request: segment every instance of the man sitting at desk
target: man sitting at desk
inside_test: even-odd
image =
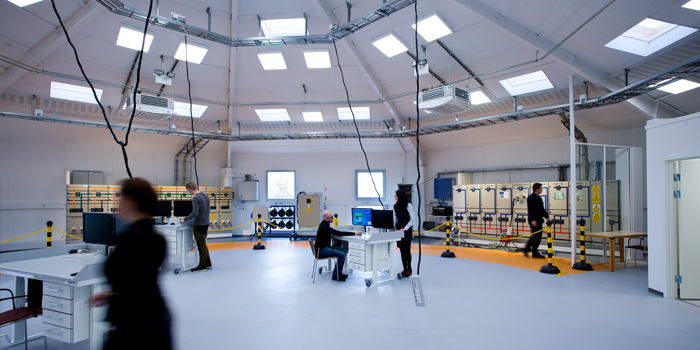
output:
[[[329,225],[333,220],[333,214],[326,210],[323,214],[323,220],[319,225],[317,232],[317,236],[315,244],[316,253],[318,258],[334,257],[337,258],[337,264],[333,271],[332,280],[345,281],[348,275],[342,273],[343,267],[345,260],[346,253],[339,248],[331,246],[331,235],[344,236],[353,235],[353,233],[340,231],[336,230]],[[361,232],[357,231],[354,235],[361,235]]]

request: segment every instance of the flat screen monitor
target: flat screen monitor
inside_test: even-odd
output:
[[[190,201],[173,201],[173,216],[178,217],[185,217],[189,215],[192,211],[192,202]]]
[[[372,226],[376,228],[389,229],[394,228],[393,221],[393,210],[371,210],[372,220]]]
[[[172,208],[172,202],[170,201],[158,201],[157,204],[157,208],[156,212],[154,216],[157,217],[169,217],[171,216]]]
[[[372,226],[372,210],[367,208],[352,208],[352,221],[353,225]]]
[[[83,239],[85,243],[106,245],[111,246],[116,244],[116,238],[115,217],[109,213],[99,213],[85,212],[83,215],[83,230],[84,235]]]

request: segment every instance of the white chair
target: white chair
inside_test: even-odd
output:
[[[328,266],[326,267],[327,271],[331,271],[331,267],[335,262],[336,257],[325,257],[319,258],[316,251],[315,246],[315,242],[311,239],[309,239],[310,247],[314,256],[314,262],[312,270],[312,275],[313,283],[315,283],[315,277],[317,269],[318,261],[321,260],[328,260]],[[323,269],[323,266],[322,266],[318,268],[318,273],[321,274]]]

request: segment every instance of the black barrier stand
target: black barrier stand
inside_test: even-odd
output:
[[[577,270],[590,271],[594,270],[591,264],[586,263],[585,254],[586,256],[585,247],[585,221],[586,220],[582,219],[579,221],[580,225],[580,254],[581,260],[573,265],[572,268]]]
[[[450,251],[450,227],[451,223],[450,221],[450,217],[447,217],[446,224],[446,251],[445,251],[441,253],[441,257],[448,258],[453,258],[455,257],[455,253]]]
[[[258,214],[257,225],[257,229],[258,243],[252,248],[255,250],[261,250],[266,248],[261,242],[261,220],[261,214]]]
[[[547,265],[541,266],[540,272],[550,274],[559,274],[560,272],[558,267],[552,265],[553,253],[552,225],[552,221],[548,219],[547,224],[547,240],[548,252],[547,257],[548,261]]]
[[[47,243],[46,248],[51,248],[52,246],[52,228],[53,222],[51,221],[47,221],[46,226],[47,224]]]

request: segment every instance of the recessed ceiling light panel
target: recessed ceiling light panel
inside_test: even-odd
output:
[[[324,68],[331,68],[331,63],[330,58],[328,50],[305,50],[304,55],[307,66],[309,69]]]
[[[436,14],[422,20],[418,22],[418,32],[425,40],[429,42],[443,37],[452,33],[452,32],[447,26],[440,18],[437,14]],[[416,27],[415,22],[412,26],[415,31]]]
[[[294,18],[290,19],[279,19],[261,20],[260,23],[264,36],[268,37],[273,36],[302,36],[307,35],[306,25],[307,25],[305,18]]]
[[[261,121],[290,121],[290,118],[286,109],[256,109],[255,111]]]
[[[181,116],[190,117],[190,105],[189,103],[174,101],[174,114]],[[203,105],[192,104],[192,117],[196,118],[200,118],[209,106]]]
[[[93,104],[97,104],[92,91],[90,87],[80,86],[56,82],[51,81],[50,97],[53,98],[69,100],[73,101]],[[100,99],[103,92],[101,89],[95,89],[98,99]]]
[[[530,73],[499,81],[500,84],[508,91],[510,95],[514,96],[549,89],[554,87],[546,75],[543,71],[538,71],[536,72]]]
[[[175,59],[183,61],[187,60],[189,62],[197,64],[201,63],[208,50],[208,48],[199,45],[195,45],[188,43],[186,47],[184,43],[181,43],[174,57]]]
[[[125,27],[121,27],[118,36],[116,44],[123,47],[129,48],[135,50],[140,51],[141,49],[143,38],[143,32],[132,29]],[[144,44],[144,52],[148,52],[150,47],[153,40],[153,35],[149,34],[146,34],[146,39]]]
[[[649,18],[647,18],[606,44],[605,47],[645,57],[668,46],[677,41],[697,31],[697,29],[686,27]]]
[[[390,34],[382,38],[373,42],[373,45],[379,49],[383,53],[388,57],[392,57],[403,52],[407,51],[408,49],[405,45],[392,34]]]
[[[673,94],[678,94],[700,87],[700,84],[688,80],[682,79],[663,86],[657,89],[665,92]],[[664,83],[669,80],[666,80],[654,85],[659,85]]]
[[[323,116],[321,111],[302,111],[302,114],[306,122],[323,122]]]
[[[340,107],[337,108],[339,120],[352,120],[354,115],[356,120],[366,120],[370,119],[370,107],[352,107],[352,113],[349,107]]]
[[[264,70],[282,70],[287,68],[282,52],[259,52],[258,57],[262,65]]]
[[[41,1],[43,0],[10,0],[8,1],[20,7],[21,7],[27,6]]]

